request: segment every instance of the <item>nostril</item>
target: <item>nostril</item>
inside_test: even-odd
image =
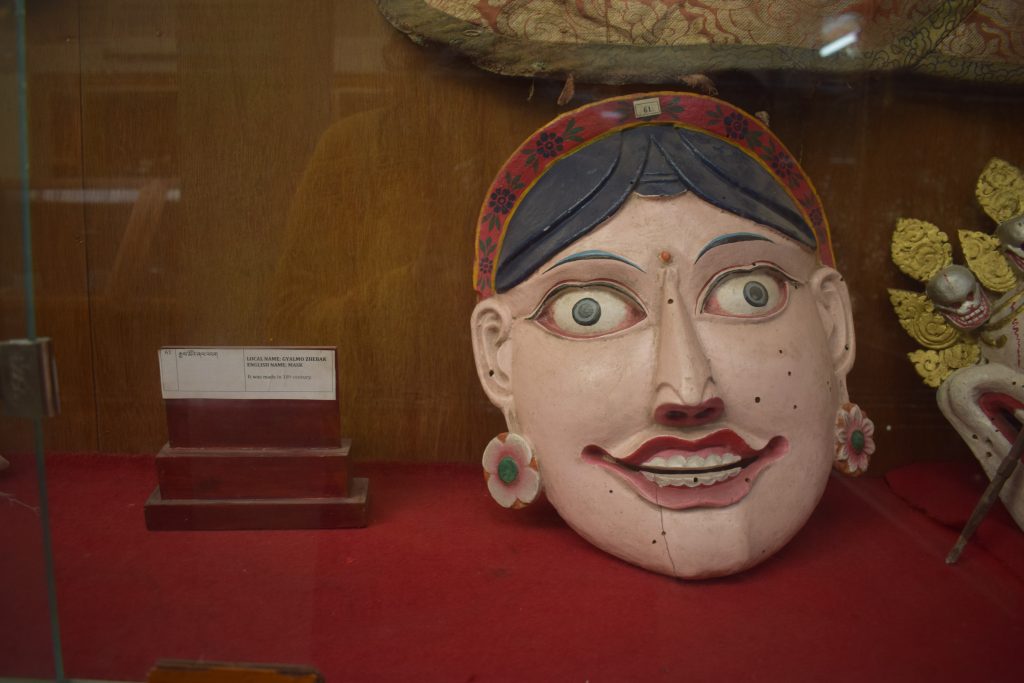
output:
[[[692,406],[681,404],[670,403],[659,405],[655,412],[655,421],[666,426],[677,427],[686,427],[697,426],[713,422],[721,417],[724,412],[724,406],[720,398],[713,398]]]

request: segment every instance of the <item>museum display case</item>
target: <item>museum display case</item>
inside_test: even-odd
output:
[[[1024,634],[1024,468],[1012,469],[1024,406],[1021,360],[1019,216],[1024,212],[1024,11],[1014,2],[698,1],[219,0],[0,0],[0,221],[0,679],[145,681],[160,661],[278,666],[277,674],[339,680],[1017,680],[1012,649]],[[1003,463],[1005,479],[955,565],[945,559]],[[775,431],[744,442],[742,420],[755,414]],[[791,469],[775,460],[813,449],[814,466]],[[645,439],[617,438],[639,414]],[[701,372],[702,394],[676,390]],[[712,334],[705,315],[728,319]]]

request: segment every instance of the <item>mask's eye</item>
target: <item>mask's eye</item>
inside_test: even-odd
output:
[[[769,316],[782,309],[788,301],[789,281],[780,273],[770,268],[759,268],[754,270],[726,273],[713,282],[704,300],[703,312],[723,316],[747,318],[757,318]]]
[[[586,285],[562,285],[552,291],[531,318],[548,330],[560,336],[576,338],[588,338],[601,336],[631,327],[646,318],[645,310],[633,297],[620,289],[609,284],[590,284]]]

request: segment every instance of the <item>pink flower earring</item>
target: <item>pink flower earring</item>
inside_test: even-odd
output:
[[[513,433],[503,433],[491,440],[485,449],[482,460],[485,481],[492,497],[501,507],[517,509],[525,507],[537,499],[541,489],[540,476],[536,459],[532,453],[532,448],[524,437]]]
[[[876,450],[873,439],[874,427],[872,422],[855,403],[846,403],[838,411],[836,422],[836,437],[835,456],[833,467],[842,473],[851,476],[858,476],[868,469],[871,454]]]

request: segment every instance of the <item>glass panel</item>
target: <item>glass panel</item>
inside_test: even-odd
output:
[[[81,0],[31,3],[27,29],[33,225],[40,333],[54,338],[61,369],[63,415],[45,423],[67,672],[80,679],[142,680],[158,658],[289,663],[319,667],[331,680],[471,679],[668,679],[746,676],[751,661],[772,663],[772,678],[829,678],[836,668],[867,673],[894,661],[909,668],[924,660],[941,676],[970,678],[970,660],[1003,662],[1019,636],[1021,551],[1013,522],[996,514],[957,572],[942,564],[960,518],[946,510],[920,514],[936,497],[974,504],[986,479],[906,357],[915,347],[890,308],[888,288],[924,290],[890,263],[891,232],[900,216],[938,222],[955,243],[957,228],[991,231],[995,225],[972,197],[979,173],[993,155],[1024,166],[1018,45],[986,3],[891,3],[861,20],[823,26],[792,9],[826,2],[575,2],[276,0]],[[875,418],[875,458],[868,477],[829,484],[818,512],[775,559],[733,579],[685,585],[602,554],[575,535],[546,501],[514,514],[490,505],[479,457],[517,406],[498,410],[481,390],[469,334],[477,221],[485,195],[494,220],[530,190],[512,177],[492,195],[488,185],[511,154],[525,170],[561,153],[581,132],[569,124],[519,154],[518,145],[554,117],[599,99],[661,89],[702,90],[714,85],[723,99],[758,116],[720,115],[719,145],[760,146],[765,174],[790,173],[793,160],[764,133],[776,134],[815,183],[830,219],[837,264],[850,290],[860,352],[849,380],[850,395]],[[156,458],[170,438],[157,350],[169,346],[336,345],[341,435],[352,438],[352,472],[370,478],[371,514],[367,530],[150,531],[145,508],[163,474]],[[26,458],[0,477],[0,487],[18,485],[18,498],[0,502],[1,514],[26,521],[0,529],[19,549],[0,590],[18,618],[4,621],[0,652],[18,675],[53,676],[31,424],[4,420],[2,448]],[[3,337],[28,335],[17,155],[17,87],[13,75],[3,82],[3,248],[0,252]],[[754,415],[770,409],[798,433],[799,408],[825,406],[783,383],[810,366],[816,379],[836,358],[804,363],[779,345],[768,362],[736,363],[732,392],[706,416]],[[668,49],[675,64],[726,64],[728,71],[660,74],[658,85],[617,85],[503,76],[478,68],[452,48],[471,44],[520,70],[596,57],[587,72],[634,73]],[[576,386],[627,378],[652,362],[610,353],[607,365],[532,395],[586,411],[584,403],[614,401],[601,422],[645,414],[646,398],[618,388],[586,394]],[[823,64],[819,50],[762,51],[756,41],[833,39],[837,25],[855,44],[835,49],[836,72],[805,70]],[[381,16],[377,5],[399,6],[446,31],[441,45],[411,41]],[[885,474],[933,460],[943,460],[957,495]],[[608,35],[609,51],[550,47],[585,35]],[[620,45],[648,40],[681,43],[631,54],[616,71]],[[758,242],[737,229],[707,248],[739,244],[760,260]],[[931,8],[968,14],[976,4],[983,15],[952,30]],[[611,478],[587,513],[631,492]],[[487,32],[529,33],[533,42],[518,52]],[[921,73],[855,72],[865,65],[921,64]],[[184,500],[209,513],[210,493],[197,486]],[[808,278],[793,272],[792,301],[811,292]],[[550,342],[525,310],[517,328]],[[828,405],[826,455],[831,463],[835,414]],[[646,254],[659,269],[674,257],[661,247]],[[945,36],[964,60],[930,49]],[[573,339],[580,350],[606,348],[607,339]],[[657,554],[666,531],[636,543]],[[6,12],[3,37],[17,38],[13,13]],[[629,26],[604,31],[602,12]],[[626,100],[609,118],[637,115]],[[731,359],[720,344],[707,367]],[[5,74],[17,72],[12,53],[3,52]],[[834,357],[850,357],[837,331]],[[702,644],[698,657],[679,649],[692,641]],[[1012,63],[983,68],[1007,52]],[[841,394],[827,376],[815,385]],[[677,477],[671,495],[691,489]],[[763,364],[781,372],[757,379]],[[511,15],[533,5],[539,16]],[[821,634],[839,634],[823,649]]]
[[[0,417],[0,603],[0,677],[62,678],[44,462],[41,418]],[[0,341],[36,338],[31,222],[29,206],[28,110],[24,3],[20,0],[0,0],[0,44],[6,46],[0,55],[0,229]],[[5,377],[15,370],[4,366]]]

